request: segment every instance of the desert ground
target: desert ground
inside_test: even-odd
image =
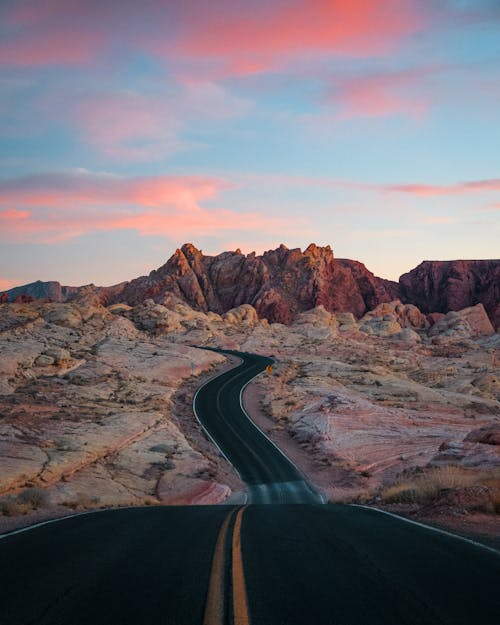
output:
[[[71,303],[30,302],[0,304],[0,528],[4,531],[42,519],[101,507],[216,503],[229,502],[245,489],[239,478],[204,435],[191,410],[191,400],[198,385],[231,364],[226,357],[199,347],[215,347],[274,355],[276,362],[271,373],[257,378],[245,391],[245,405],[256,421],[330,501],[374,505],[484,538],[500,535],[500,335],[496,333],[481,304],[444,315],[424,315],[414,306],[395,302],[381,304],[358,320],[351,313],[330,313],[320,306],[296,316],[290,326],[266,321],[249,305],[242,305],[222,315],[197,312],[184,303],[170,299],[166,306],[148,300],[134,307],[122,303],[106,307],[89,298]]]

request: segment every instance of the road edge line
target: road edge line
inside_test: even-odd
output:
[[[236,368],[245,361],[242,359],[237,357],[240,363],[222,373],[215,375],[210,378],[200,386],[197,389],[193,397],[192,404],[192,408],[196,419],[205,433],[209,439],[219,451],[222,456],[226,461],[233,469],[236,473],[242,482],[245,484],[240,474],[234,465],[230,461],[224,452],[201,421],[196,410],[196,400],[199,393],[202,389],[212,381],[221,375]],[[203,347],[198,349],[204,349]]]
[[[50,519],[20,528],[16,529],[0,534],[0,540],[18,534],[47,525],[62,521],[87,515],[112,511],[131,509],[138,509],[145,506],[122,506],[124,507],[112,508],[105,508],[76,513]]]
[[[255,427],[275,448],[303,477],[303,480],[314,494],[318,494],[324,506],[327,502],[327,499],[324,493],[316,489],[313,491],[307,477],[301,469],[296,465],[294,461],[289,458],[267,434],[261,428],[251,417],[247,412],[244,406],[243,398],[243,394],[249,384],[254,381],[266,371],[264,369],[248,381],[247,381],[240,391],[239,397],[240,407],[247,418]],[[273,358],[272,358],[273,362],[277,361]]]
[[[471,539],[452,532],[410,519],[391,512],[374,507],[361,504],[348,504],[351,506],[361,508],[378,512],[416,526],[463,541],[491,552],[500,557],[500,551],[492,547]]]

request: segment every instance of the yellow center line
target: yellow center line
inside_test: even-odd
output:
[[[225,519],[218,536],[213,557],[206,603],[203,621],[203,625],[224,625],[224,547],[229,526],[236,509],[233,509]]]
[[[233,600],[233,609],[234,625],[249,625],[250,621],[243,566],[241,547],[241,528],[242,518],[245,508],[245,506],[238,511],[233,532],[232,543],[232,578]]]

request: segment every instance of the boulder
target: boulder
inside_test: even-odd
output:
[[[482,304],[478,304],[475,306],[466,308],[457,312],[452,311],[436,321],[429,331],[430,336],[444,335],[456,338],[474,338],[493,335],[495,332]]]

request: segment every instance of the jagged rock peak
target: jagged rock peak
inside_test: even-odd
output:
[[[187,258],[193,257],[197,257],[202,256],[202,250],[197,249],[193,244],[188,242],[188,243],[183,244],[180,250]]]
[[[310,243],[308,247],[304,250],[304,254],[311,257],[316,258],[323,256],[333,259],[333,252],[329,244],[323,247],[319,246],[314,243]]]

